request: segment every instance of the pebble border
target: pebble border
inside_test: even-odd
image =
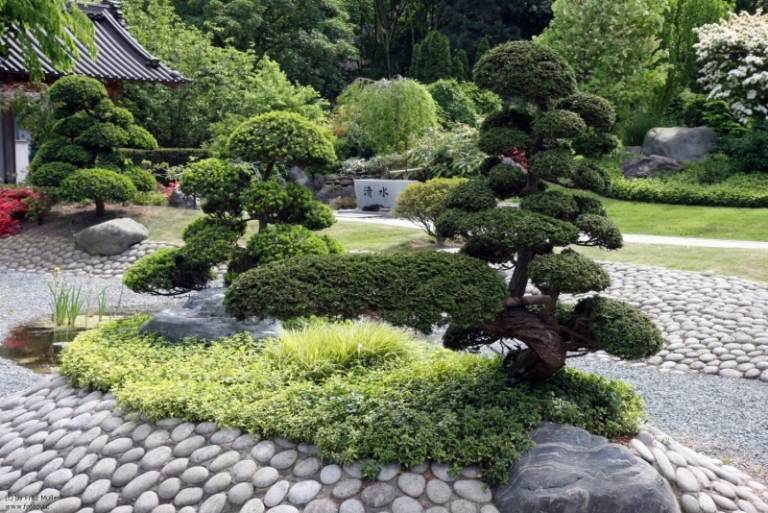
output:
[[[0,505],[16,507],[22,502],[37,513],[172,513],[499,513],[493,502],[493,492],[480,481],[478,468],[466,467],[456,476],[450,474],[448,466],[434,463],[403,469],[398,465],[383,466],[374,480],[364,479],[365,462],[341,466],[319,460],[316,447],[280,439],[260,440],[236,429],[222,429],[210,422],[194,424],[171,418],[152,423],[134,413],[120,415],[113,394],[71,388],[62,376],[45,377],[31,389],[0,399]],[[683,513],[768,513],[768,489],[739,470],[687,448],[650,425],[628,444],[637,455],[654,465],[678,493]]]

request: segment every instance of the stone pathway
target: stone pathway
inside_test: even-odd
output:
[[[79,275],[108,276],[122,275],[124,269],[141,257],[163,247],[171,247],[175,244],[152,241],[145,241],[132,247],[126,252],[120,255],[108,257],[104,256],[92,256],[75,248],[72,237],[41,237],[22,233],[13,237],[0,238],[0,269],[34,272],[50,272],[57,269]]]
[[[53,376],[40,380],[32,389],[0,399],[0,505],[8,510],[22,505],[37,512],[64,513],[87,511],[98,513],[265,513],[381,513],[499,513],[493,504],[493,493],[478,480],[478,470],[470,466],[451,476],[447,466],[433,463],[403,469],[396,465],[383,466],[372,480],[364,478],[365,461],[341,466],[318,459],[316,447],[280,439],[262,440],[234,429],[222,429],[210,422],[194,424],[171,418],[152,423],[135,414],[119,414],[113,395],[71,388],[62,377]],[[679,493],[684,513],[723,512],[768,513],[768,491],[765,486],[741,471],[685,447],[651,426],[629,444],[641,458],[653,464]]]
[[[595,353],[590,357],[611,359],[624,365],[648,365],[656,367],[663,372],[683,373],[692,372],[756,380],[768,383],[768,286],[734,278],[728,278],[709,273],[696,273],[617,263],[602,263],[612,277],[612,286],[602,293],[638,306],[652,317],[664,334],[666,344],[663,350],[653,357],[641,362],[625,362],[601,352]]]

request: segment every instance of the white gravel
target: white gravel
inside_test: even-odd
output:
[[[619,366],[611,362],[592,358],[568,359],[568,365],[599,374],[612,379],[619,379],[631,384],[640,395],[645,399],[651,423],[698,450],[724,457],[729,457],[749,465],[758,465],[768,469],[768,386],[764,382],[733,379],[699,374],[682,374],[662,373],[651,367]]]

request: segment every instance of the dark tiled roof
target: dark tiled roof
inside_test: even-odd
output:
[[[56,78],[68,73],[90,77],[105,81],[117,80],[121,81],[152,82],[171,84],[179,84],[187,81],[180,73],[161,64],[158,59],[145,50],[130,34],[122,24],[114,4],[109,2],[100,4],[82,5],[81,8],[93,22],[95,27],[94,41],[98,51],[95,58],[91,56],[85,46],[78,42],[79,56],[74,67],[70,72],[64,73],[55,69],[39,48],[35,45],[46,78]],[[8,36],[5,42],[8,49],[8,56],[0,56],[0,76],[17,76],[23,79],[28,77],[20,44]]]

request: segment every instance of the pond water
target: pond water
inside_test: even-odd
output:
[[[85,328],[54,328],[41,324],[31,324],[17,327],[13,329],[0,345],[0,357],[12,360],[18,364],[39,373],[47,373],[59,365],[59,357],[62,346],[71,341]]]

